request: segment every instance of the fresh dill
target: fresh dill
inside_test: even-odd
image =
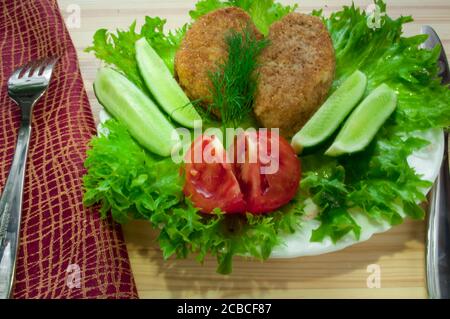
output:
[[[266,39],[258,39],[249,25],[240,32],[232,30],[225,36],[225,40],[228,50],[228,57],[223,63],[219,63],[216,70],[208,74],[212,84],[211,89],[212,103],[209,107],[209,111],[216,110],[220,113],[223,127],[231,126],[236,127],[243,121],[252,110],[254,94],[257,86],[258,72],[257,73],[258,64],[257,57],[261,52],[270,42]]]

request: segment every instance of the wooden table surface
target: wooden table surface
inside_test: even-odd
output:
[[[207,297],[226,298],[254,297],[289,298],[426,298],[424,259],[425,222],[408,222],[382,234],[376,235],[368,241],[335,253],[319,256],[261,262],[236,258],[232,275],[224,276],[215,273],[215,259],[208,258],[202,267],[193,258],[164,262],[155,240],[156,235],[147,222],[132,222],[123,227],[132,267],[140,297],[145,298],[170,297],[187,298],[203,298]],[[100,28],[126,28],[134,20],[141,24],[145,15],[167,17],[169,28],[178,27],[189,20],[188,12],[194,5],[194,0],[95,0],[58,0],[64,17],[69,19],[74,9],[80,8],[81,24],[79,28],[69,28],[79,55],[79,59],[87,90],[95,116],[97,116],[99,107],[92,90],[92,85],[99,63],[94,56],[83,51],[91,42],[93,33]],[[420,25],[431,24],[440,35],[448,52],[450,52],[450,0],[434,0],[430,1],[416,0],[388,0],[389,11],[392,16],[413,15],[416,21],[408,25],[405,31],[408,35],[420,32]],[[299,2],[300,11],[309,12],[313,9],[323,7],[326,13],[352,3],[350,0],[304,0]],[[380,288],[368,288],[367,282],[371,274],[370,269],[380,269]],[[354,1],[365,8],[372,1]],[[286,4],[295,1],[281,1]]]

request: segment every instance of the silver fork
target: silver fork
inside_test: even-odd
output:
[[[31,124],[33,107],[46,91],[50,81],[53,69],[57,60],[56,58],[47,58],[39,60],[32,61],[25,65],[16,69],[8,81],[8,93],[11,98],[21,108],[21,120],[15,152],[9,175],[0,200],[0,299],[11,297],[11,293],[14,281],[15,273],[15,266],[19,237],[25,169],[28,150],[31,133]]]

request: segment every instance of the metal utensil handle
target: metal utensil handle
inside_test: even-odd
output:
[[[427,237],[427,282],[429,298],[435,299],[450,298],[450,229],[449,220],[450,198],[449,189],[450,183],[448,159],[448,134],[445,134],[445,148],[444,159],[442,163],[439,175],[433,188],[431,193],[431,197],[429,213],[429,225]]]
[[[2,195],[0,201],[0,225],[2,225],[0,231],[0,299],[10,297],[12,290],[15,274],[15,264],[19,238],[24,181],[26,162],[31,132],[30,120],[22,120],[19,130],[15,153],[8,178]]]

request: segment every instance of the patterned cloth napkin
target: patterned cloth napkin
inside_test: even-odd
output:
[[[0,192],[4,187],[13,155],[20,118],[20,110],[7,95],[6,83],[13,69],[31,60],[48,56],[56,56],[60,58],[47,93],[35,106],[31,140],[26,175],[20,243],[14,293],[14,298],[136,298],[137,294],[121,229],[109,220],[100,220],[97,212],[84,208],[82,202],[82,177],[85,172],[83,166],[88,142],[96,130],[78,66],[76,52],[59,11],[56,1],[46,0],[35,1],[1,0],[0,5],[0,159]]]

